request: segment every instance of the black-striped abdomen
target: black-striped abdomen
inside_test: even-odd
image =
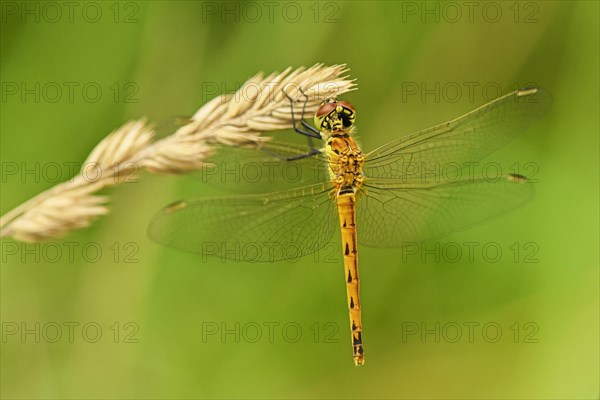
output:
[[[356,365],[360,365],[364,364],[364,351],[362,343],[362,330],[360,298],[359,294],[360,286],[358,267],[358,254],[357,241],[355,196],[354,193],[342,193],[337,196],[337,204],[341,231],[345,278],[346,282],[348,306],[352,339],[353,353],[354,360]]]

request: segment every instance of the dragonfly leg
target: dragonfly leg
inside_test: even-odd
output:
[[[305,109],[308,100],[308,96],[301,90],[300,91],[305,97],[304,103],[302,109],[300,120],[300,124],[305,128],[304,130],[297,126],[297,122],[294,115],[294,110],[293,105],[294,101],[284,90],[283,92],[290,102],[290,105],[292,117],[292,123],[294,131],[302,135],[306,136],[310,139],[311,138],[322,139],[319,131],[304,120]],[[309,145],[313,150],[312,142],[309,141]]]
[[[267,149],[263,149],[266,153],[270,155],[283,161],[292,161],[299,160],[310,157],[314,156],[321,153],[321,150],[317,148],[311,148],[307,153],[303,154],[299,154],[294,156],[288,157],[282,157],[279,155],[269,151]]]
[[[311,144],[311,148],[309,152],[305,154],[302,154],[286,158],[286,161],[291,161],[298,160],[314,156],[321,153],[321,150],[313,147]]]
[[[300,87],[299,90],[304,97],[305,99],[302,110],[301,115],[300,121],[301,125],[317,135],[316,137],[320,139],[322,139],[320,131],[313,126],[308,123],[304,118],[306,109],[306,105],[309,97],[308,96]],[[312,144],[311,143],[311,148],[313,148]],[[293,113],[292,116],[293,118]]]

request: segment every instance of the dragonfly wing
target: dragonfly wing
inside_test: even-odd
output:
[[[527,182],[523,177],[512,175],[494,181],[484,178],[460,180],[432,185],[426,184],[415,184],[402,187],[390,187],[383,181],[374,180],[365,185],[364,192],[357,202],[358,237],[359,243],[374,247],[399,247],[412,242],[433,239],[457,230],[464,229],[499,215],[528,201],[534,194],[533,185]]]
[[[164,208],[155,215],[148,228],[148,236],[158,243],[184,251],[238,261],[273,261],[294,259],[314,252],[326,245],[337,226],[334,202],[330,195],[331,186],[326,184],[319,184],[293,190],[266,194],[183,201],[176,202]]]
[[[466,162],[477,161],[496,150],[524,131],[535,118],[540,116],[549,108],[551,101],[549,94],[541,89],[532,88],[512,92],[454,120],[393,141],[367,154],[363,169],[367,177],[393,179],[398,179],[404,182],[412,182],[434,179],[437,183],[447,178],[443,172],[447,167]]]
[[[194,174],[202,183],[208,183],[223,189],[237,192],[252,193],[264,193],[301,187],[328,181],[327,162],[326,157],[319,152],[315,154],[309,155],[311,151],[308,147],[274,142],[251,142],[242,146],[224,146],[208,159],[209,164],[201,171]]]

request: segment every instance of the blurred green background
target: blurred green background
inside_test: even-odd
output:
[[[332,262],[316,262],[309,256],[297,262],[261,265],[206,259],[160,247],[146,238],[145,229],[154,211],[179,198],[214,195],[217,190],[185,177],[141,176],[139,182],[110,189],[111,213],[88,229],[72,233],[56,245],[24,246],[12,240],[2,240],[1,297],[1,396],[9,398],[598,398],[598,332],[598,213],[599,7],[597,2],[477,2],[473,7],[461,2],[309,2],[231,3],[179,1],[59,3],[4,1],[2,5],[1,58],[2,101],[1,106],[2,214],[69,176],[68,163],[81,163],[104,136],[127,120],[145,115],[152,121],[193,112],[218,92],[231,92],[256,71],[280,71],[289,66],[347,63],[360,89],[344,97],[356,106],[362,146],[368,150],[408,133],[457,116],[493,98],[497,87],[504,92],[535,82],[553,94],[553,109],[528,132],[489,158],[506,166],[534,163],[538,168],[535,200],[501,218],[436,242],[441,246],[457,245],[467,253],[466,241],[479,243],[471,260],[464,254],[459,260],[402,254],[400,250],[361,248],[361,276],[366,366],[357,370],[352,363],[341,255]],[[487,243],[503,252],[498,262],[491,262],[480,251]],[[14,166],[36,170],[23,177],[4,170]],[[238,333],[221,338],[222,327]],[[58,175],[43,167],[59,164]],[[276,137],[284,141],[293,133],[280,132]],[[207,336],[207,329],[216,327],[220,333]],[[254,344],[257,324],[263,333]],[[56,98],[56,84],[65,90]],[[62,335],[53,342],[59,325]]]

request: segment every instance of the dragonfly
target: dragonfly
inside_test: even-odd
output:
[[[244,186],[230,164],[251,165],[253,172],[248,180],[258,193],[212,198],[181,200],[166,206],[155,215],[148,228],[149,237],[161,244],[184,251],[238,261],[273,262],[302,257],[320,250],[329,243],[336,230],[340,232],[353,358],[356,366],[364,364],[363,332],[358,261],[358,244],[374,247],[401,247],[408,243],[433,239],[495,217],[528,201],[533,196],[533,185],[522,175],[510,173],[492,177],[458,170],[461,165],[480,160],[525,131],[532,122],[546,111],[551,101],[548,93],[538,88],[527,88],[506,94],[458,118],[397,139],[369,152],[363,152],[356,139],[356,110],[349,102],[333,98],[322,101],[314,116],[314,126],[304,120],[304,107],[299,122],[294,119],[293,100],[290,100],[294,131],[323,142],[323,147],[301,146],[271,141],[224,149],[219,159],[223,164],[221,180],[236,187]],[[273,172],[276,168],[295,171],[285,179]]]

